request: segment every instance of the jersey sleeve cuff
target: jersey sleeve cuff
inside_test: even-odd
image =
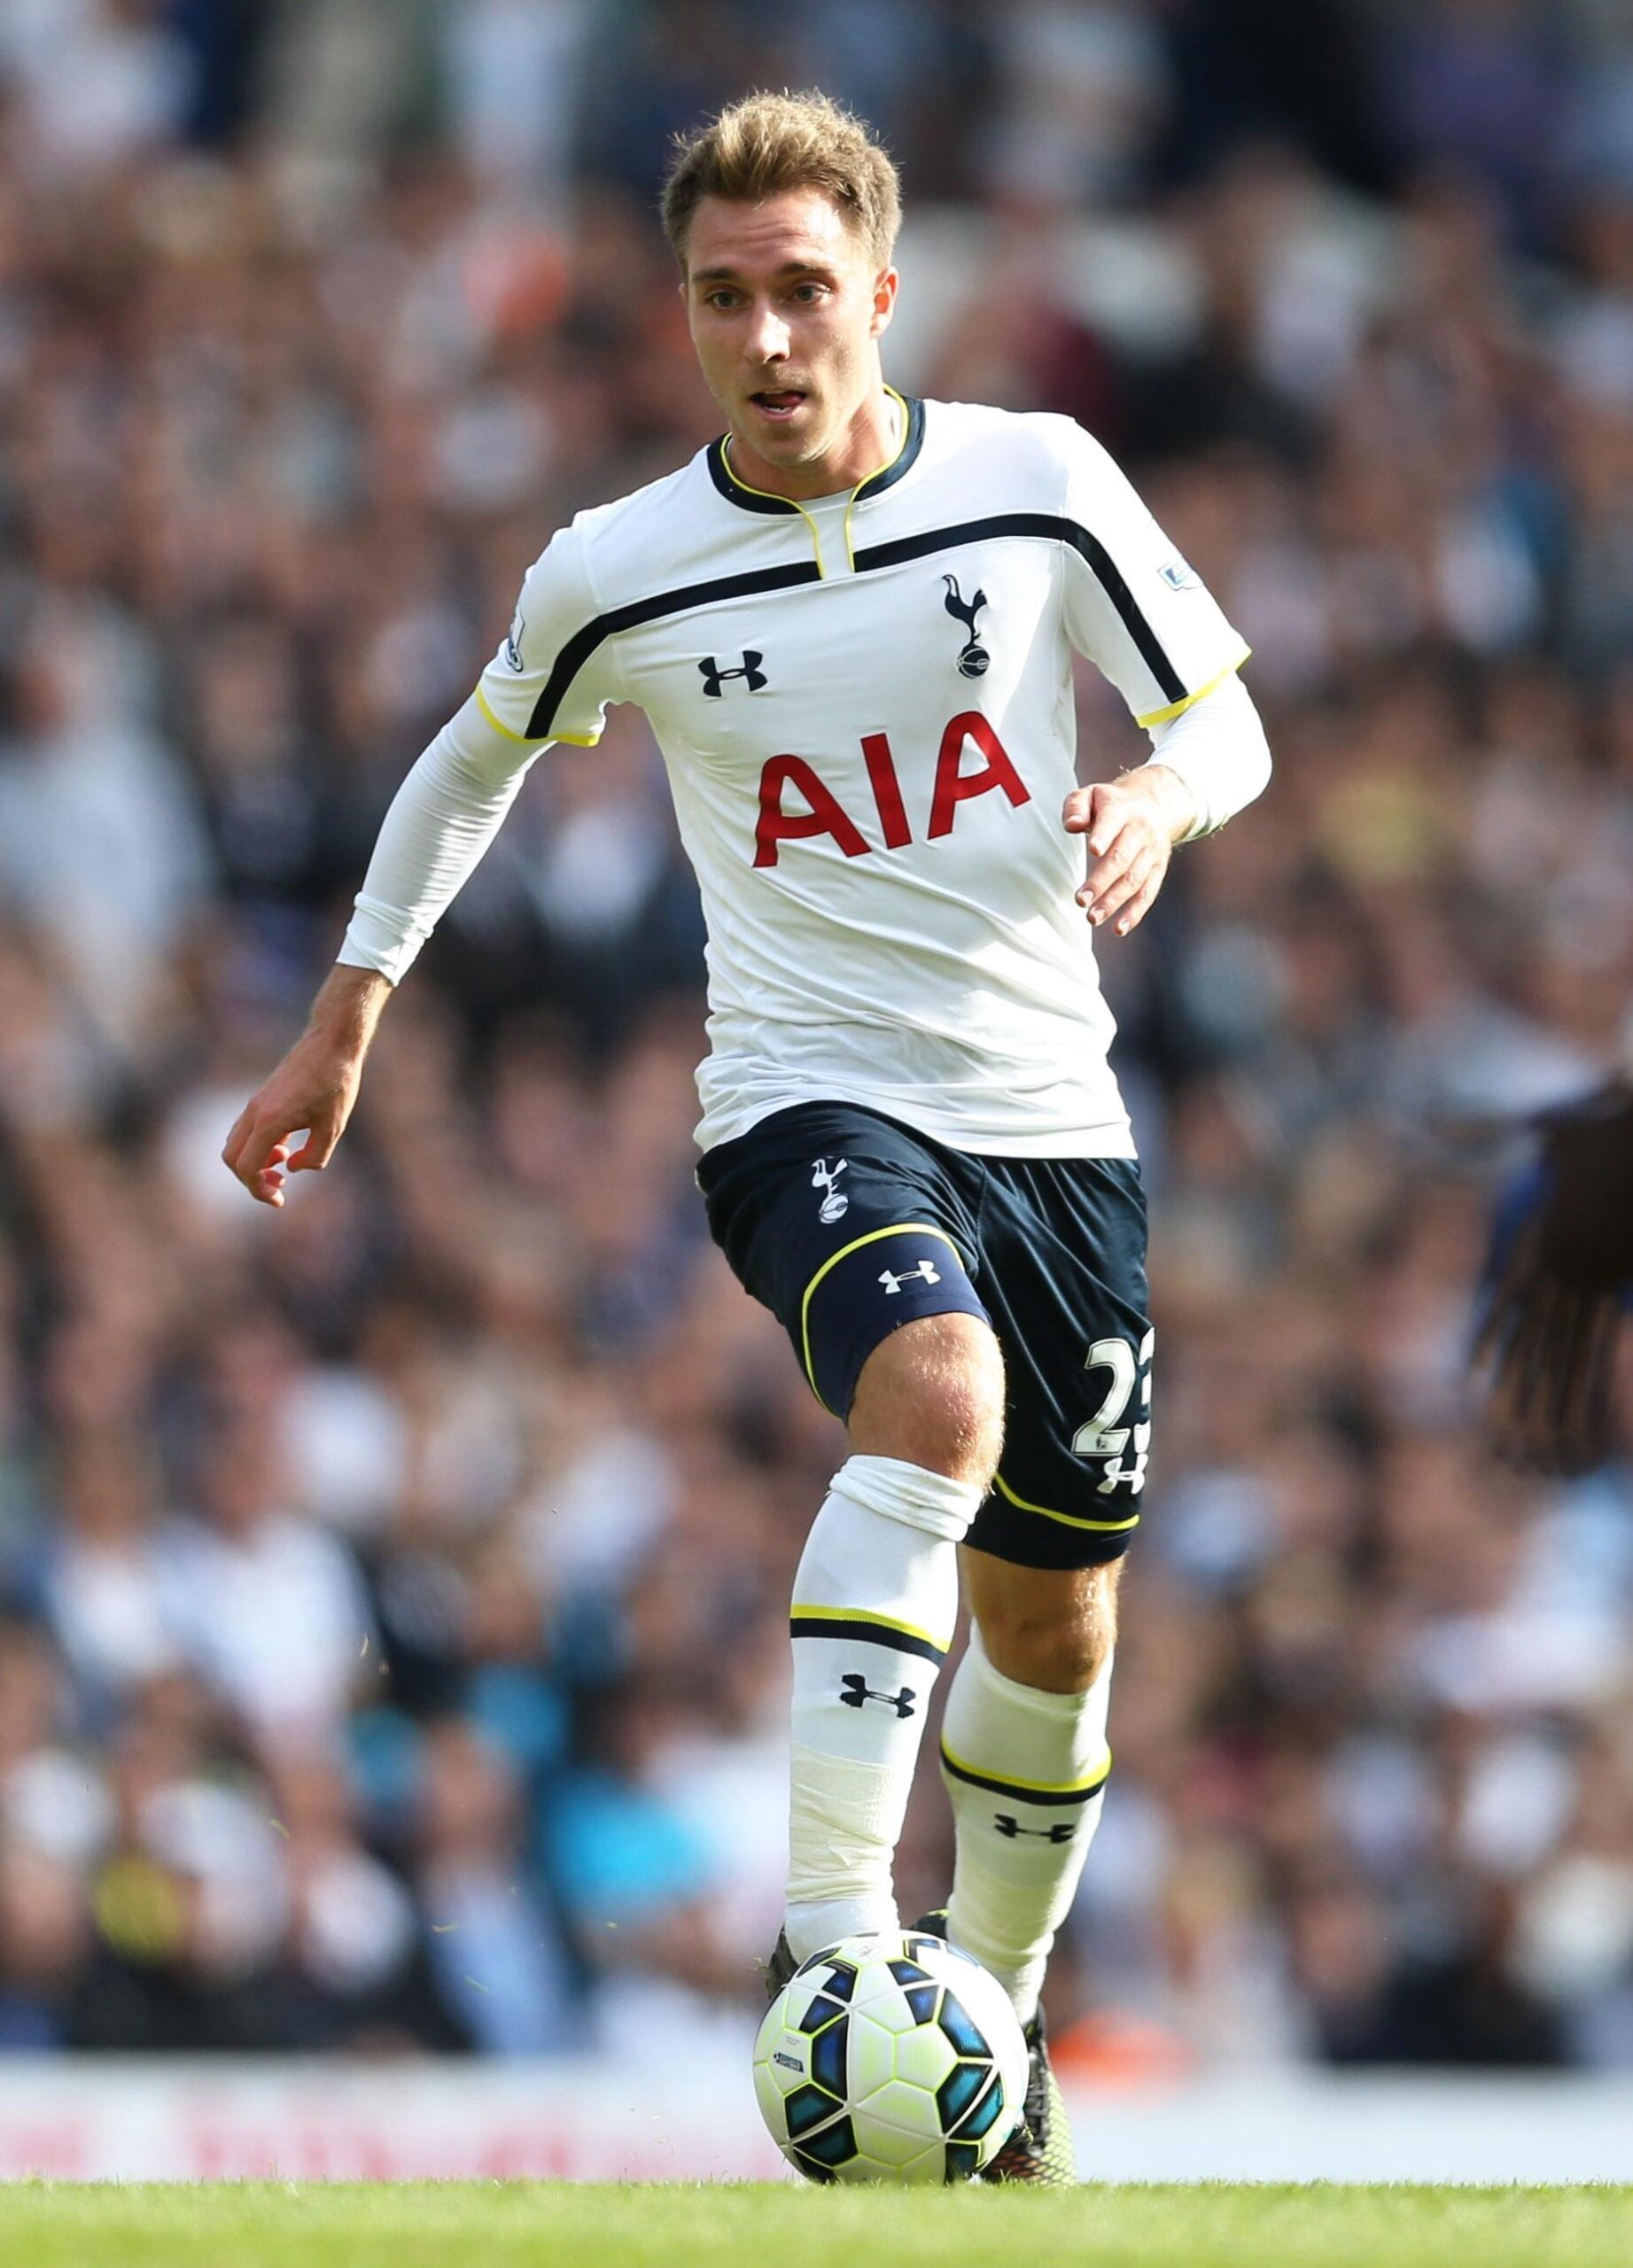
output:
[[[383,905],[360,897],[354,903],[354,913],[337,956],[338,965],[372,969],[396,987],[412,965],[430,933],[411,923],[405,933],[402,917]]]

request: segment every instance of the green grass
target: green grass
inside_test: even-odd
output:
[[[1633,2188],[1509,2189],[1179,2186],[1061,2192],[808,2190],[774,2186],[666,2187],[458,2184],[357,2187],[271,2184],[204,2187],[26,2186],[0,2190],[0,2255],[8,2268],[690,2268],[694,2263],[742,2263],[751,2268],[1626,2268],[1633,2259]]]

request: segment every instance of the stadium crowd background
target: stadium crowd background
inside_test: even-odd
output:
[[[0,2047],[612,2050],[670,2022],[743,2039],[780,1903],[788,1579],[840,1440],[706,1241],[691,1178],[700,927],[644,723],[622,711],[596,752],[553,751],[386,1020],[341,1158],[270,1216],[218,1164],[225,1129],[299,1024],[395,782],[502,633],[523,567],[564,516],[673,467],[714,430],[652,212],[669,133],[752,84],[821,83],[869,116],[903,161],[911,216],[892,375],[923,392],[1071,411],[1117,451],[1247,636],[1279,770],[1267,801],[1176,868],[1156,916],[1103,959],[1155,1201],[1158,1435],[1117,1674],[1108,1813],[1051,1985],[1068,2062],[1129,2070],[1261,2059],[1633,2065],[1633,1507],[1625,1463],[1559,1486],[1521,1481],[1483,1455],[1461,1378],[1493,1118],[1586,1084],[1625,1047],[1633,978],[1633,23],[1619,0],[830,0],[821,7],[533,0],[3,0],[0,66]],[[906,1910],[945,1894],[950,1836],[928,1770],[903,1853]],[[1104,687],[1083,681],[1085,765],[1113,770],[1140,748]]]

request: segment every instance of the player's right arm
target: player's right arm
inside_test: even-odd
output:
[[[469,700],[425,749],[405,779],[385,818],[338,961],[317,995],[305,1031],[243,1111],[223,1146],[223,1161],[258,1201],[281,1207],[286,1173],[325,1167],[354,1108],[369,1048],[386,1001],[494,838],[536,756],[553,740],[592,746],[600,735],[609,697],[602,644],[574,669],[574,647],[596,617],[577,527],[561,532],[528,572],[509,633]]]

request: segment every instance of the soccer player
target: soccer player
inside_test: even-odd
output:
[[[1038,2010],[1041,1977],[1101,1809],[1118,1564],[1138,1524],[1151,1426],[1143,1198],[1093,959],[1093,932],[1129,933],[1156,897],[1174,847],[1210,833],[1263,788],[1270,756],[1238,670],[1248,650],[1100,447],[1067,418],[906,399],[885,384],[880,353],[897,296],[898,177],[863,126],[822,97],[758,95],[732,108],[680,151],[663,202],[699,362],[728,430],[681,470],[558,531],[526,575],[512,624],[471,697],[417,760],[388,812],[341,952],[301,1037],[237,1121],[223,1155],[254,1197],[280,1205],[285,1173],[324,1167],[348,1120],[380,1009],[499,827],[528,766],[550,741],[594,745],[609,702],[642,706],[659,742],[708,922],[709,1013],[698,1177],[712,1231],[743,1284],[782,1322],[812,1390],[847,1425],[850,1451],[815,1518],[795,1583],[789,1904],[771,1978],[848,1934],[897,1926],[891,1871],[929,1697],[953,1636],[960,1566],[976,1629],[948,1693],[942,1766],[956,1821],[956,1868],[943,1929],[1005,1982],[1032,2047],[1025,2124],[994,2168],[999,2179],[1069,2179],[1072,2156]],[[1075,787],[1072,651],[1097,664],[1152,737],[1154,758],[1108,785]]]

